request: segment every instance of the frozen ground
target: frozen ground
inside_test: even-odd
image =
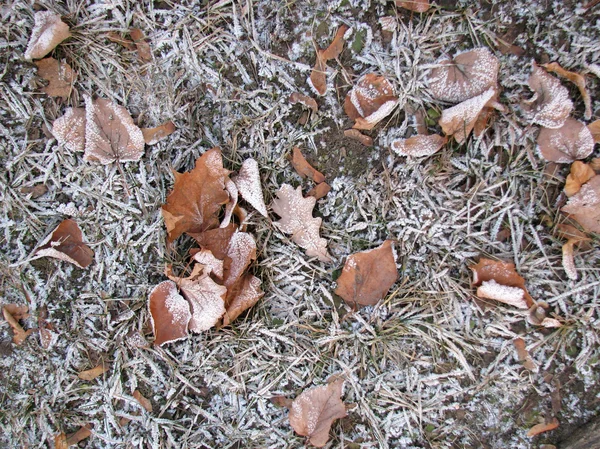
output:
[[[50,350],[42,350],[36,333],[18,347],[12,345],[8,324],[1,323],[0,396],[0,441],[3,447],[52,447],[54,435],[92,422],[93,434],[80,448],[297,448],[306,443],[291,430],[286,411],[270,403],[271,395],[293,396],[337,373],[347,378],[343,399],[354,408],[333,426],[329,448],[537,448],[542,443],[556,443],[599,411],[600,250],[590,249],[577,253],[578,282],[568,281],[561,266],[561,242],[554,235],[567,167],[561,167],[554,176],[543,176],[545,164],[535,152],[536,127],[528,129],[517,104],[531,93],[526,85],[533,57],[539,62],[556,60],[569,69],[588,72],[600,63],[599,7],[585,13],[575,1],[446,1],[423,16],[395,10],[391,2],[360,0],[301,2],[247,1],[175,2],[95,1],[36,2],[36,8],[55,10],[70,24],[73,37],[59,46],[53,56],[65,59],[78,73],[74,94],[67,104],[42,94],[34,66],[23,59],[34,12],[29,2],[8,0],[0,9],[0,145],[1,175],[0,258],[2,302],[28,303],[34,316],[25,323],[31,328],[45,308],[58,336]],[[216,144],[223,149],[228,169],[237,169],[246,156],[258,159],[268,204],[281,183],[302,184],[285,157],[296,144],[333,184],[332,192],[316,204],[334,261],[329,265],[312,260],[261,216],[253,216],[251,229],[258,238],[259,258],[253,270],[262,279],[266,297],[231,326],[161,348],[140,348],[135,335],[152,338],[146,304],[148,291],[161,280],[165,261],[180,263],[191,242],[182,238],[169,250],[160,211],[173,182],[171,169],[189,170],[197,156]],[[406,108],[440,111],[444,106],[430,98],[426,86],[427,70],[440,56],[479,46],[488,46],[501,59],[501,101],[508,107],[481,139],[447,147],[433,157],[411,161],[390,152],[389,139],[412,132]],[[105,167],[90,163],[57,145],[46,130],[68,105],[81,105],[84,94],[107,98],[126,106],[142,127],[173,120],[179,131],[147,150],[141,162]],[[501,306],[482,312],[473,300],[468,266],[481,254],[513,261],[534,298],[547,301],[566,322],[558,331],[529,326],[520,312]],[[331,292],[347,254],[379,245],[386,238],[395,239],[401,278],[381,305],[351,314]],[[351,83],[368,71],[387,75],[398,90],[402,108],[372,132],[375,148],[364,148],[342,136],[350,124],[340,107]],[[313,95],[306,81],[315,59],[315,44],[325,48],[342,22],[353,30],[340,62],[330,62],[329,90],[319,101],[320,111],[304,125],[297,124],[303,109],[286,101],[293,91]],[[97,256],[87,271],[52,259],[28,261],[36,244],[66,216],[78,221]],[[135,54],[105,39],[108,31],[124,32],[134,25],[148,35],[155,59],[142,71]],[[522,368],[512,343],[516,336],[523,338],[538,368],[534,373]],[[561,423],[556,431],[527,439],[527,429],[553,414]],[[96,366],[101,359],[110,364],[109,372],[90,382],[77,379],[78,372]],[[525,56],[501,55],[498,37],[525,48]],[[600,80],[591,74],[587,78],[595,112],[600,109]],[[379,17],[398,17],[394,36],[382,36]],[[45,182],[50,191],[35,200],[20,189]],[[137,389],[153,402],[153,413],[143,411],[131,394]],[[571,91],[577,119],[583,116],[583,104],[575,87],[565,82]],[[132,420],[122,428],[118,423],[123,416]]]

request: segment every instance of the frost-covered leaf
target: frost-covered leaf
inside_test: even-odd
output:
[[[527,309],[527,303],[524,298],[525,292],[522,288],[499,284],[493,279],[487,281],[483,281],[477,289],[476,294],[479,298],[496,300],[522,309]]]
[[[373,249],[356,253],[349,256],[337,281],[338,286],[334,292],[340,296],[349,304],[353,306],[358,305],[366,306],[375,304],[386,296],[390,288],[396,282],[398,275],[392,243],[389,239],[380,246]]]
[[[136,161],[140,159],[144,152],[145,141],[141,129],[134,124],[133,120],[125,108],[105,99],[92,100],[90,96],[85,95],[86,113],[85,144],[84,160],[95,161],[105,165],[115,162]]]
[[[71,92],[73,83],[76,77],[75,73],[69,65],[63,61],[62,62],[50,57],[34,62],[38,69],[38,75],[47,81],[49,84],[41,89],[48,95],[54,97],[60,97],[66,100],[69,96]]]
[[[174,132],[178,129],[172,121],[168,121],[156,127],[152,128],[141,128],[145,143],[148,145],[153,145],[164,139]]]
[[[250,158],[244,161],[237,175],[233,180],[242,198],[255,208],[259,213],[265,217],[268,217],[268,215],[263,195],[258,164],[255,160]]]
[[[291,161],[292,165],[298,174],[299,174],[303,177],[308,177],[317,183],[325,182],[325,176],[310,165],[303,155],[301,151],[298,147],[294,147]]]
[[[84,152],[85,148],[85,139],[86,117],[85,109],[81,108],[67,108],[64,115],[54,120],[51,132],[53,136],[57,139],[58,143],[72,151]]]
[[[309,191],[307,192],[307,196],[311,196],[315,198],[316,200],[320,199],[324,197],[328,194],[331,189],[330,185],[329,184],[325,182],[321,182],[314,187]]]
[[[496,94],[495,89],[489,89],[481,94],[443,111],[439,123],[446,136],[453,136],[458,143],[464,142],[473,129],[480,114],[485,106]]]
[[[255,305],[264,294],[264,293],[261,289],[261,280],[250,274],[247,274],[228,291],[228,297],[232,296],[227,305],[225,314],[223,317],[223,325],[228,325],[238,317],[241,313]]]
[[[497,79],[499,68],[499,60],[486,48],[477,48],[457,55],[452,59],[442,60],[436,68],[432,69],[429,81],[429,89],[433,97],[439,100],[453,102],[462,102],[482,94],[487,91],[497,89]]]
[[[314,112],[318,112],[318,105],[316,101],[312,98],[308,96],[302,94],[298,92],[295,92],[290,95],[289,100],[290,103],[293,104],[299,103],[310,109]]]
[[[396,139],[391,144],[392,149],[400,156],[420,157],[429,156],[440,150],[447,142],[448,138],[437,135],[418,135],[405,139]]]
[[[224,228],[229,225],[235,209],[237,206],[239,196],[238,193],[239,193],[236,184],[228,177],[226,177],[225,184],[225,189],[229,196],[229,200],[226,204],[225,213],[219,227]]]
[[[532,75],[529,77],[528,84],[534,94],[532,98],[521,103],[521,108],[523,109],[525,117],[533,123],[538,124],[544,127],[553,129],[562,127],[571,112],[573,108],[573,104],[569,97],[568,89],[561,85],[560,81],[546,72],[543,68],[534,63]]]
[[[574,219],[588,232],[600,233],[600,175],[596,175],[583,185],[579,191],[569,199],[567,204],[560,209]]]
[[[193,259],[200,264],[203,265],[204,272],[208,274],[212,274],[219,279],[223,279],[224,273],[224,261],[216,258],[210,250],[206,249],[202,249],[193,255]]]
[[[556,62],[546,64],[542,64],[544,68],[557,74],[558,75],[567,79],[574,83],[578,88],[584,102],[585,108],[584,118],[587,120],[591,119],[592,113],[591,99],[587,90],[586,85],[585,77],[578,73],[577,72],[567,71]]]
[[[344,104],[344,109],[347,115],[356,122],[353,128],[358,129],[367,130],[371,129],[391,113],[398,103],[398,98],[395,94],[393,86],[384,76],[380,76],[373,73],[368,73],[359,79],[359,80],[346,96]]]
[[[71,219],[66,219],[58,225],[46,239],[40,243],[35,253],[34,258],[51,257],[72,263],[81,268],[86,268],[91,264],[94,258],[94,253],[83,241],[83,235],[81,230],[75,221]]]
[[[228,260],[226,266],[224,284],[228,289],[236,283],[246,270],[252,260],[256,260],[256,243],[254,238],[251,234],[244,232],[236,232],[231,237],[227,251],[227,256]]]
[[[174,172],[175,180],[173,189],[167,198],[166,204],[162,206],[162,212],[168,232],[168,239],[171,243],[183,233],[201,233],[206,230],[219,226],[218,215],[223,205],[229,201],[229,196],[225,189],[225,184],[229,171],[223,168],[222,157],[219,147],[209,150],[196,160],[195,168],[187,173]]]
[[[33,333],[34,329],[30,329],[26,331],[23,328],[19,323],[18,320],[25,317],[28,309],[27,306],[24,314],[19,313],[20,309],[11,308],[9,304],[2,307],[3,317],[8,323],[11,327],[13,332],[13,343],[17,345],[21,345],[27,337]],[[14,316],[11,312],[11,309],[14,313]]]
[[[323,447],[327,443],[331,426],[335,420],[345,417],[347,415],[345,406],[341,399],[342,389],[344,382],[342,379],[337,379],[325,386],[314,387],[302,393],[292,402],[289,414],[290,423],[297,434],[308,437],[310,443],[316,447]]]
[[[428,11],[431,7],[429,0],[396,0],[395,4],[399,7],[415,12],[422,13]]]
[[[549,161],[560,163],[569,163],[579,159],[585,158],[592,153],[594,146],[594,140],[588,128],[584,123],[572,118],[568,118],[561,127],[555,129],[543,128],[540,131],[537,140],[538,149],[543,157]]]
[[[292,234],[292,240],[302,248],[305,249],[308,256],[316,256],[320,261],[327,262],[332,261],[326,249],[327,241],[319,236],[319,230],[322,221],[321,218],[313,218],[312,213],[316,200],[314,197],[303,198],[300,185],[296,190],[291,186],[287,184],[283,184],[277,193],[278,198],[274,199],[272,206],[273,211],[282,218],[278,221],[273,223],[282,231],[287,234]]]
[[[154,345],[161,345],[183,339],[188,336],[188,329],[189,323],[192,317],[189,303],[178,292],[176,284],[171,281],[164,281],[156,286],[151,292],[149,296],[149,308],[151,316],[152,326],[155,337]]]
[[[52,51],[59,43],[71,36],[68,25],[61,21],[61,16],[50,11],[40,11],[35,13],[34,21],[35,21],[27,48],[24,55],[25,59],[29,60],[42,58]]]
[[[596,174],[590,165],[576,160],[571,166],[569,175],[567,176],[564,191],[567,197],[570,197],[574,195],[580,190],[582,185],[589,181]]]
[[[481,258],[477,264],[469,267],[473,272],[473,286],[479,287],[477,291],[478,297],[482,292],[482,298],[492,299],[512,305],[519,308],[526,309],[534,305],[534,301],[526,290],[525,281],[516,271],[513,263],[492,260],[485,258]]]

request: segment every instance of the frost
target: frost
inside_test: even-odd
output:
[[[514,287],[502,285],[493,280],[483,281],[477,289],[477,296],[481,298],[493,299],[522,309],[528,309],[527,303],[524,298],[525,293],[524,290],[518,287]]]

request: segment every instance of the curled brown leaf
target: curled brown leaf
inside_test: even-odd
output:
[[[94,252],[83,241],[83,235],[81,230],[75,221],[70,218],[61,222],[44,241],[40,243],[35,253],[34,258],[47,257],[51,257],[72,263],[81,268],[86,268],[94,261]]]
[[[579,73],[566,70],[556,62],[546,64],[542,64],[544,68],[555,73],[560,76],[567,79],[575,84],[578,88],[584,102],[585,108],[584,118],[587,120],[591,119],[592,113],[591,99],[587,90],[586,85],[585,77]]]
[[[34,18],[35,23],[33,27],[28,45],[24,55],[26,60],[38,59],[42,58],[52,51],[59,43],[71,36],[68,25],[61,21],[61,16],[50,11],[37,11]]]

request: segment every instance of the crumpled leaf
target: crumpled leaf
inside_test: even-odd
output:
[[[464,142],[471,132],[476,124],[477,120],[483,109],[494,97],[496,93],[494,89],[489,89],[481,94],[443,111],[439,121],[439,124],[446,136],[453,136],[458,143]]]
[[[585,108],[584,118],[587,120],[591,119],[592,113],[591,99],[587,90],[586,85],[585,77],[578,73],[577,72],[567,71],[556,62],[541,65],[546,69],[553,72],[562,77],[567,79],[575,84],[578,88],[584,102]]]
[[[356,122],[353,128],[363,130],[370,130],[391,113],[398,103],[398,98],[395,94],[393,86],[384,76],[380,76],[373,73],[368,73],[359,79],[355,86],[348,93],[345,99],[344,105],[344,109],[347,115]]]
[[[264,294],[264,293],[261,289],[261,280],[250,274],[246,274],[228,293],[228,297],[231,296],[231,300],[227,304],[225,315],[223,317],[223,324],[224,326],[228,325],[236,319],[241,313],[255,305]]]
[[[152,128],[141,128],[145,143],[148,145],[153,145],[164,139],[174,132],[178,129],[172,121],[168,121],[156,127]]]
[[[151,316],[152,326],[155,337],[154,345],[163,345],[163,344],[177,341],[186,338],[188,334],[189,323],[192,317],[189,303],[178,293],[177,286],[173,281],[163,281],[152,290],[149,296],[149,308]]]
[[[140,159],[144,152],[145,141],[141,129],[134,124],[133,120],[125,108],[105,99],[92,100],[90,96],[85,95],[86,113],[85,148],[84,159],[88,161],[95,161],[105,165],[115,162],[136,161]]]
[[[569,163],[579,159],[583,159],[592,153],[594,146],[593,138],[588,128],[584,123],[572,118],[568,118],[561,127],[553,129],[546,128],[542,128],[539,133],[537,140],[538,148],[541,154],[546,160],[559,163]]]
[[[582,185],[589,181],[596,174],[590,165],[576,160],[571,166],[569,175],[567,176],[564,191],[567,197],[570,197],[576,194],[580,190]]]
[[[61,16],[50,11],[40,11],[35,13],[34,19],[35,23],[33,27],[28,45],[24,55],[25,59],[29,60],[42,58],[52,51],[59,43],[71,36],[68,25],[61,21]]]
[[[238,175],[233,178],[233,180],[242,198],[255,208],[259,213],[265,217],[269,217],[264,200],[262,189],[258,164],[254,159],[251,158],[244,161],[238,173]]]
[[[344,404],[341,399],[342,389],[344,383],[344,379],[337,379],[327,385],[323,386],[314,387],[301,393],[292,403],[289,415],[290,424],[297,434],[308,437],[310,443],[316,447],[324,447],[328,440],[330,428],[334,421],[347,416],[346,409]]]
[[[497,79],[499,68],[499,60],[486,48],[477,48],[457,55],[452,59],[443,60],[439,63],[439,67],[432,69],[429,80],[429,89],[433,97],[439,100],[456,103],[465,101],[482,94],[487,91],[497,89]]]
[[[401,156],[420,157],[429,156],[440,150],[447,142],[449,138],[433,134],[434,135],[419,135],[413,136],[407,139],[397,139],[391,142],[391,146],[395,153]]]
[[[222,280],[224,276],[224,261],[216,258],[213,254],[209,249],[203,249],[193,254],[193,259],[200,264],[203,265],[204,272],[208,274],[213,274],[217,278]]]
[[[316,101],[312,98],[308,96],[302,94],[298,92],[293,92],[289,98],[289,102],[292,104],[300,103],[310,109],[314,112],[318,112],[318,105]]]
[[[58,143],[72,151],[83,152],[85,148],[86,112],[84,108],[67,108],[64,115],[56,119],[53,123],[51,134],[57,139]]]
[[[325,182],[325,176],[310,165],[303,155],[299,147],[294,147],[291,161],[292,165],[298,174],[304,177],[308,177],[317,183]]]
[[[48,85],[42,88],[42,91],[48,95],[54,97],[60,97],[65,100],[70,96],[73,82],[75,81],[76,75],[70,66],[66,62],[57,60],[50,57],[34,62],[38,69],[38,76],[48,81]]]
[[[542,301],[538,301],[529,309],[529,313],[527,317],[527,321],[531,324],[541,326],[548,328],[554,328],[562,326],[562,323],[558,320],[554,318],[550,318],[546,316],[546,310],[550,307],[546,302]]]
[[[326,250],[327,241],[319,236],[319,230],[322,220],[321,218],[313,218],[312,213],[316,200],[314,197],[303,198],[300,185],[295,189],[291,186],[287,184],[283,184],[277,193],[278,198],[274,199],[272,206],[273,211],[282,218],[273,224],[279,229],[286,234],[292,234],[292,240],[302,248],[305,249],[308,256],[316,256],[321,262],[330,262],[331,258]]]
[[[374,305],[386,296],[389,290],[399,277],[395,262],[395,257],[391,240],[385,240],[381,246],[367,251],[358,252],[348,257],[341,274],[337,281],[338,286],[334,292],[340,296],[349,304],[353,306],[357,304],[363,306]]]
[[[34,329],[30,329],[26,331],[23,328],[19,323],[18,320],[24,318],[28,315],[27,313],[28,307],[24,306],[26,311],[22,312],[23,309],[11,308],[10,305],[4,305],[2,308],[2,312],[5,320],[9,323],[13,331],[13,343],[17,345],[21,345],[27,337],[33,333]]]
[[[395,2],[397,6],[411,11],[421,13],[425,12],[431,8],[431,5],[429,4],[429,0],[396,0]]]
[[[600,233],[600,175],[596,175],[583,185],[579,191],[569,199],[567,203],[561,210],[577,221],[587,232]]]
[[[81,230],[75,221],[71,219],[66,219],[60,223],[44,241],[40,243],[35,253],[34,259],[45,257],[51,257],[72,263],[81,268],[85,268],[89,266],[94,259],[94,251],[89,248],[83,241],[83,235]]]
[[[525,117],[533,123],[538,124],[544,127],[554,129],[562,127],[567,119],[573,108],[573,104],[570,99],[568,89],[561,85],[560,81],[546,72],[543,68],[539,66],[534,61],[532,74],[529,78],[528,85],[535,93],[531,99],[522,101],[521,106],[523,110]]]
[[[473,280],[472,285],[478,287],[477,292],[478,297],[486,299],[493,299],[523,309],[528,309],[536,303],[526,290],[524,278],[519,275],[515,270],[515,265],[509,262],[497,261],[485,258],[481,258],[477,264],[469,267],[473,272]]]
[[[225,189],[225,181],[230,172],[223,168],[222,157],[219,147],[209,150],[196,160],[195,168],[187,173],[174,172],[175,180],[173,189],[167,198],[166,204],[162,206],[162,212],[168,232],[168,241],[172,242],[183,233],[199,233],[219,226],[218,214],[222,206],[229,201],[229,196]],[[215,257],[220,257],[214,251]]]

